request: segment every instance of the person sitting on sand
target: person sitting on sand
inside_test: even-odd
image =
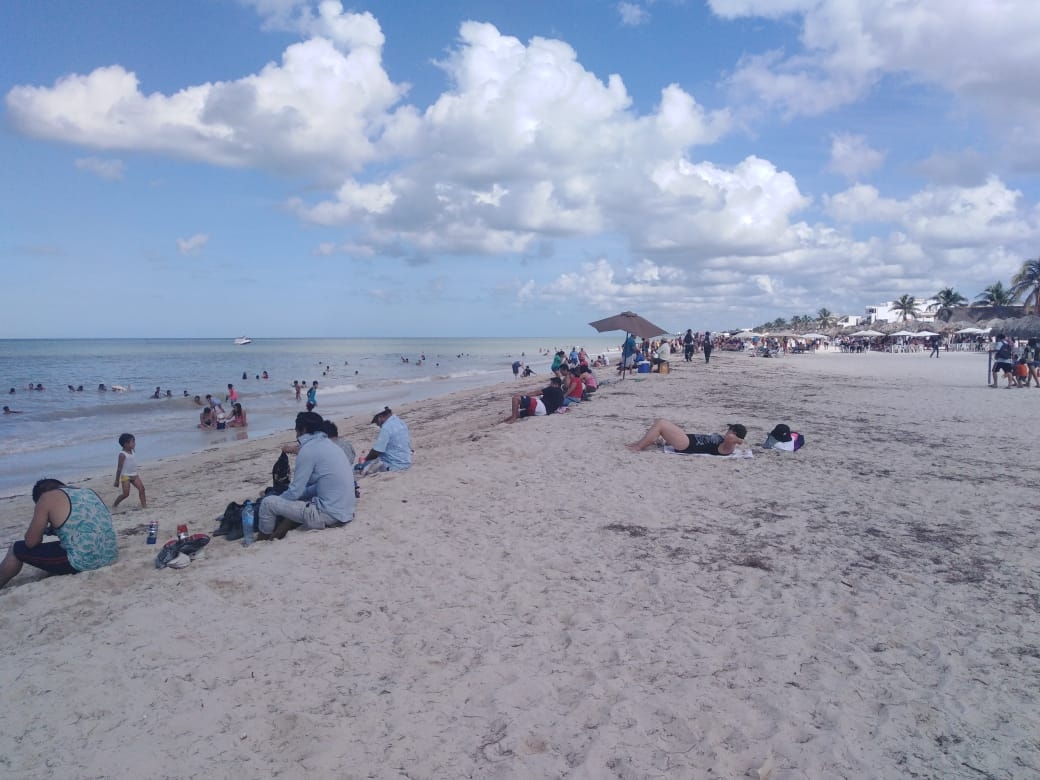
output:
[[[212,408],[207,406],[202,411],[200,414],[200,421],[198,427],[205,430],[216,430],[218,421],[217,417],[214,413]]]
[[[660,343],[654,355],[651,360],[652,365],[659,373],[661,369],[661,365],[669,363],[671,351],[671,344],[669,338],[664,338]]]
[[[410,434],[406,424],[392,412],[388,406],[373,416],[371,423],[379,425],[380,431],[369,453],[359,464],[359,471],[366,475],[383,471],[398,471],[407,470],[412,462],[412,451],[410,441]]]
[[[248,427],[247,416],[240,402],[235,402],[232,407],[232,413],[231,417],[227,419],[226,423],[227,427]]]
[[[280,495],[267,495],[261,504],[257,521],[261,539],[281,538],[291,528],[302,525],[309,530],[337,527],[350,523],[354,518],[356,503],[354,481],[350,462],[341,448],[331,441],[323,431],[324,420],[318,413],[302,412],[296,415],[295,429],[299,446],[293,478],[289,488]]]
[[[580,366],[580,375],[585,388],[583,400],[588,400],[591,396],[598,388],[598,380],[593,371],[589,366]]]
[[[541,392],[524,395],[513,395],[511,399],[511,413],[503,422],[511,424],[519,419],[531,416],[543,416],[555,413],[563,404],[564,399],[561,379],[554,375],[550,380],[550,385],[543,388]]]
[[[581,367],[575,366],[568,370],[564,368],[564,395],[563,406],[568,406],[582,402],[585,390],[585,386],[581,378]]]
[[[658,419],[650,427],[644,436],[638,441],[626,445],[632,452],[638,452],[661,440],[673,447],[676,453],[689,454],[704,454],[725,456],[732,454],[738,445],[742,444],[747,434],[745,426],[738,424],[729,425],[725,434],[687,434],[678,425],[663,419]]]
[[[18,574],[25,563],[53,574],[69,574],[101,568],[115,562],[118,556],[116,536],[110,511],[98,494],[91,489],[70,487],[55,479],[40,479],[31,491],[35,509],[23,540],[15,541],[0,564],[0,588]],[[59,541],[43,542],[44,534],[57,536]]]

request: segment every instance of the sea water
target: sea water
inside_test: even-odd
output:
[[[512,361],[530,365],[536,377],[547,378],[554,351],[583,345],[591,357],[616,350],[622,334],[598,334],[579,338],[373,339],[258,339],[247,345],[236,345],[229,339],[0,340],[0,389],[6,405],[22,414],[0,415],[0,489],[9,495],[46,476],[71,482],[81,476],[115,469],[121,432],[135,434],[137,461],[147,482],[147,463],[277,432],[291,436],[295,414],[304,408],[307,387],[318,380],[318,413],[336,420],[359,414],[370,415],[383,408],[512,380]],[[212,393],[230,413],[227,384],[233,384],[248,418],[249,427],[206,431],[197,428],[201,409],[192,398]],[[294,379],[304,385],[299,402],[292,387]],[[28,390],[29,385],[42,384],[43,390]],[[112,386],[129,388],[121,392],[111,391]],[[151,398],[158,386],[162,398]]]

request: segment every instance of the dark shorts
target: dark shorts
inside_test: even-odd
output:
[[[520,396],[518,415],[520,418],[534,415],[537,408],[537,399],[529,396]]]
[[[69,562],[66,552],[58,541],[42,543],[30,549],[22,539],[14,543],[12,550],[15,557],[22,562],[30,565],[52,574],[73,574],[78,572]]]
[[[998,362],[994,362],[992,369],[993,373],[995,373],[1002,370],[1006,373],[1013,373],[1014,369],[1014,364],[1008,362],[1000,361]]]

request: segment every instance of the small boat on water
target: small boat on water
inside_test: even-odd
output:
[[[241,336],[234,339],[234,345],[244,345],[252,343],[252,339],[246,336]]]

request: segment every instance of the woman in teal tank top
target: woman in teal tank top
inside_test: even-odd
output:
[[[68,487],[56,479],[45,479],[37,482],[33,489],[34,513],[23,541],[15,541],[0,564],[0,589],[20,571],[24,562],[53,574],[68,574],[101,568],[116,561],[118,554],[111,514],[104,502],[92,489]],[[45,534],[57,536],[59,541],[46,543],[42,541]]]

